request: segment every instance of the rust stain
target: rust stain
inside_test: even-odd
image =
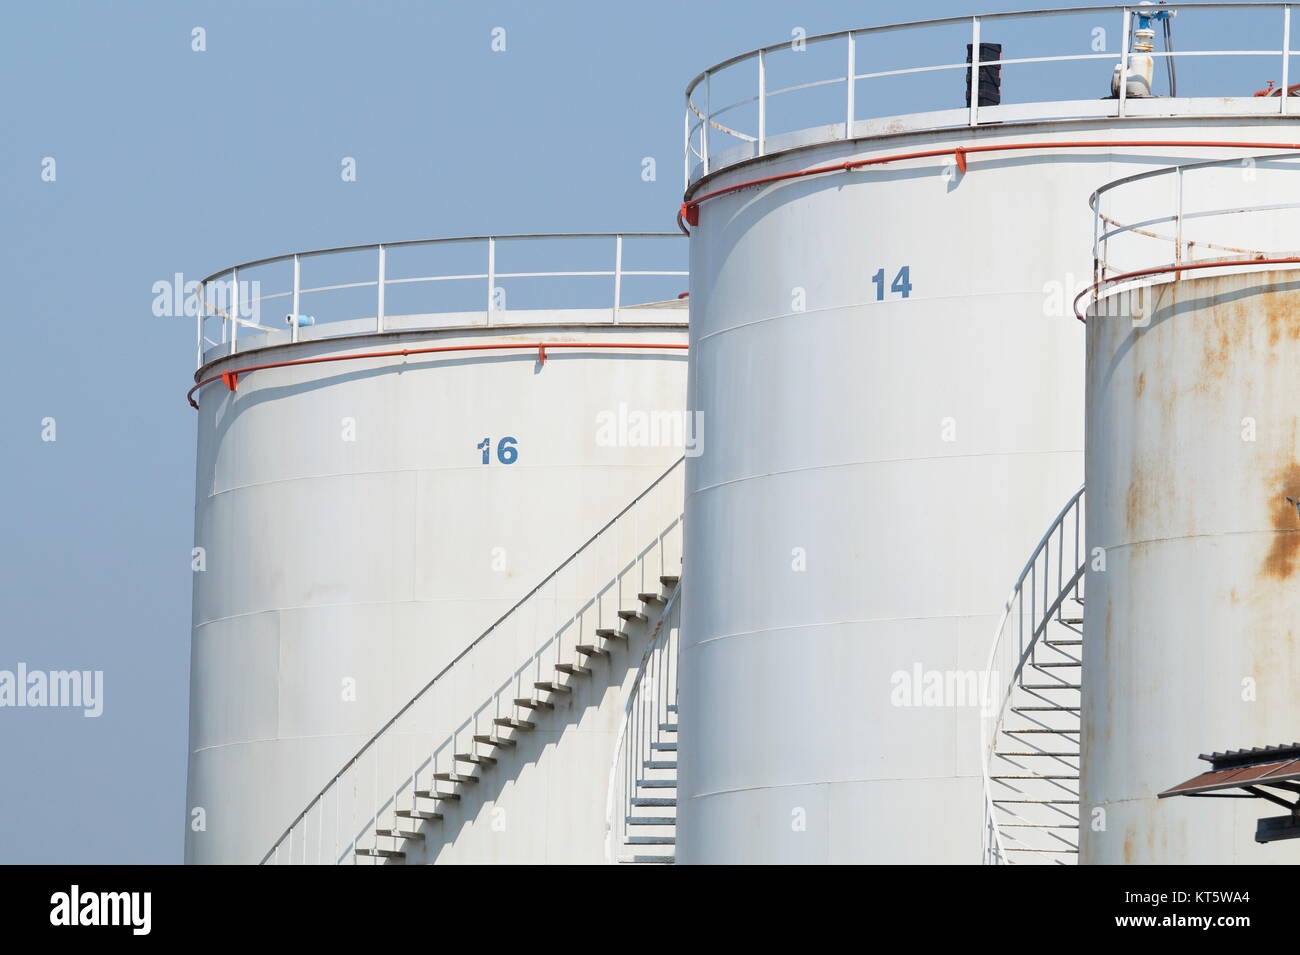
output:
[[[1134,480],[1129,486],[1126,496],[1126,525],[1132,529],[1139,512],[1141,497],[1141,490],[1138,481]]]
[[[1300,303],[1294,295],[1274,295],[1267,296],[1264,318],[1268,326],[1268,342],[1271,349],[1281,342],[1283,334],[1292,342],[1300,341]]]
[[[1145,390],[1146,376],[1145,371],[1139,374],[1136,385],[1136,396],[1141,397]]]
[[[1144,530],[1160,517],[1165,501],[1161,497],[1170,493],[1170,484],[1159,470],[1140,460],[1135,460],[1132,467],[1131,476],[1125,499],[1125,519],[1126,529],[1131,538],[1140,537]]]
[[[1287,503],[1285,497],[1300,499],[1300,462],[1293,461],[1275,472],[1271,485],[1268,489],[1271,525],[1275,531],[1272,545],[1260,571],[1262,577],[1276,581],[1288,580],[1296,571],[1300,556],[1300,519],[1296,505]]]
[[[1233,355],[1238,349],[1249,344],[1251,315],[1242,307],[1244,303],[1231,301],[1217,303],[1211,310],[1202,332],[1203,367],[1197,383],[1197,389],[1203,391],[1227,378]]]
[[[1210,379],[1218,380],[1224,377],[1229,363],[1232,350],[1233,340],[1229,333],[1228,328],[1222,326],[1219,322],[1220,326],[1217,337],[1211,332],[1205,336],[1202,343],[1205,367],[1201,378],[1203,382]]]

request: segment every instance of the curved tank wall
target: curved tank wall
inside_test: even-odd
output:
[[[1300,378],[1300,271],[1253,271],[1161,284],[1142,293],[1139,325],[1122,313],[1088,318],[1087,541],[1105,554],[1104,572],[1088,570],[1084,645],[1082,862],[1105,864],[1297,863],[1300,845],[1290,841],[1258,846],[1253,839],[1257,818],[1282,814],[1282,808],[1260,799],[1156,798],[1156,794],[1210,768],[1198,754],[1293,742],[1300,720],[1295,684],[1300,662],[1296,633],[1300,612],[1300,517],[1285,497],[1300,498]]]
[[[1092,222],[1082,214],[1089,191],[1112,178],[1186,159],[1223,157],[1222,148],[1122,147],[1043,149],[969,156],[965,174],[944,156],[747,188],[702,202],[691,242],[690,405],[709,425],[702,456],[688,462],[682,641],[678,859],[684,862],[978,862],[983,816],[978,683],[1008,588],[1048,522],[1083,480],[1083,329],[1068,316],[1072,295],[1090,281]],[[1128,139],[1257,141],[1282,134],[1278,120],[1126,119],[1121,136],[1112,124],[1088,122],[1025,123],[880,137],[797,149],[716,172],[692,187],[688,197],[749,180],[870,157],[959,146]]]
[[[200,392],[195,543],[205,549],[206,569],[195,575],[188,805],[203,810],[205,829],[186,828],[188,862],[255,862],[356,748],[439,669],[682,455],[681,447],[599,429],[605,414],[682,410],[685,396],[685,352],[652,349],[551,351],[541,364],[536,350],[412,356],[262,370],[240,376],[235,393],[215,382]],[[624,313],[625,324],[585,323],[581,311],[529,311],[527,327],[451,328],[283,344],[209,363],[200,376],[251,364],[378,350],[512,341],[685,343],[685,311],[679,304]],[[608,757],[592,736],[580,755],[591,805],[591,840],[548,838],[536,834],[572,827],[560,789],[538,774],[530,786],[556,795],[557,826],[533,806],[518,830],[518,853],[497,844],[447,855],[520,861],[601,861]],[[605,733],[611,748],[618,720],[604,717],[587,728]],[[499,453],[507,437],[518,457]],[[501,661],[506,676],[518,660]]]

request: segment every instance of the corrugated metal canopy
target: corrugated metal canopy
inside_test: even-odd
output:
[[[1285,781],[1300,780],[1300,760],[1288,760],[1280,763],[1220,770],[1204,773],[1159,794],[1160,798],[1178,795],[1193,795],[1198,793]]]
[[[1160,798],[1179,795],[1195,795],[1242,787],[1251,795],[1257,795],[1247,787],[1300,781],[1300,744],[1293,743],[1280,746],[1258,747],[1248,750],[1236,750],[1199,756],[1211,763],[1214,768],[1158,794]]]

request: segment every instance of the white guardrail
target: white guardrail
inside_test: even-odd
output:
[[[727,166],[794,147],[881,134],[1012,122],[1182,115],[1300,114],[1282,92],[1292,89],[1292,4],[1243,2],[1076,7],[946,18],[808,36],[796,27],[790,40],[732,57],[699,74],[687,87],[684,129],[684,177],[686,185]],[[997,105],[983,105],[967,92],[967,84],[978,90],[981,68],[998,67],[1002,91]],[[1150,57],[1156,73],[1153,97],[1131,95],[1129,80],[1137,75],[1138,57]],[[1162,39],[1134,36],[1144,22],[1158,34],[1170,30]],[[1124,79],[1113,96],[1110,86],[1116,65]]]
[[[294,253],[250,261],[214,273],[196,283],[196,366],[212,359],[209,350],[222,345],[222,354],[236,354],[241,334],[289,331],[288,341],[298,342],[301,328],[340,322],[336,335],[445,327],[445,313],[477,313],[488,326],[506,310],[507,294],[513,284],[529,302],[511,309],[514,313],[535,308],[596,308],[609,312],[608,322],[619,323],[621,310],[676,299],[686,290],[686,237],[675,233],[582,233],[440,238],[342,247]],[[327,329],[313,329],[312,338],[333,337]],[[533,279],[545,283],[542,292],[525,287]],[[554,260],[567,264],[563,269],[547,266]]]
[[[1292,152],[1178,165],[1122,178],[1099,188],[1089,200],[1094,216],[1095,281],[1103,286],[1139,271],[1143,283],[1177,280],[1179,269],[1222,263],[1259,262],[1264,268],[1270,260],[1300,257],[1300,156]]]

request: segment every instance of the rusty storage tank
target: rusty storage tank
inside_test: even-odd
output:
[[[1255,820],[1280,812],[1270,802],[1250,798],[1158,799],[1156,795],[1195,774],[1198,755],[1291,742],[1300,727],[1300,513],[1300,252],[1300,167],[1292,154],[1184,166],[1130,177],[1104,187],[1093,197],[1101,288],[1088,313],[1086,462],[1088,571],[1084,645],[1081,862],[1107,864],[1300,863],[1300,841],[1255,844]]]

